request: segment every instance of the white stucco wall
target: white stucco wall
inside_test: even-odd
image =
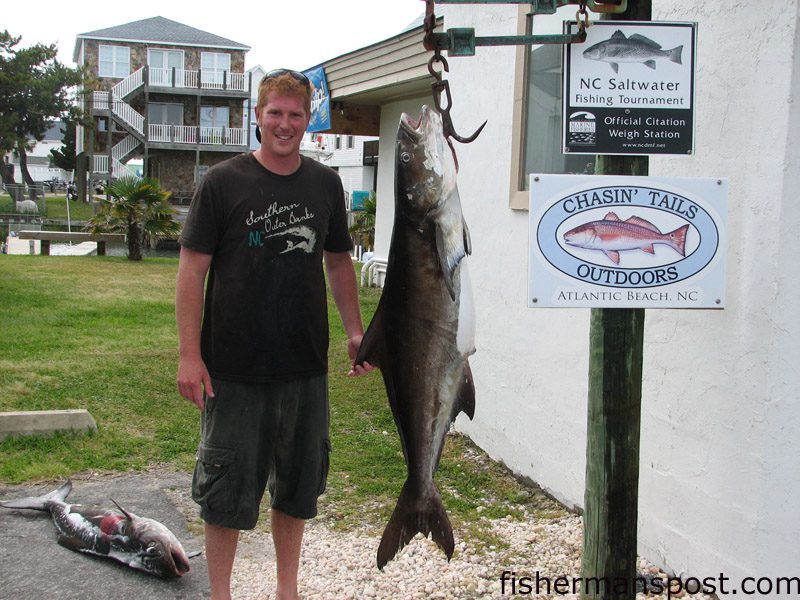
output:
[[[729,179],[727,306],[723,311],[648,310],[646,317],[640,479],[639,553],[673,573],[703,577],[723,574],[732,578],[796,575],[800,478],[798,471],[800,416],[800,314],[797,299],[800,293],[795,262],[798,252],[800,157],[796,142],[800,129],[800,35],[797,28],[798,2],[687,3],[674,0],[653,0],[655,19],[699,21],[695,155],[650,159],[651,175],[713,176]],[[479,48],[474,58],[449,58],[454,122],[462,134],[471,132],[486,118],[490,122],[477,141],[467,146],[456,144],[460,163],[459,188],[474,247],[470,263],[478,320],[477,354],[471,359],[477,390],[476,420],[459,419],[458,426],[494,457],[537,482],[568,505],[582,506],[584,489],[589,310],[531,309],[526,308],[528,213],[509,209],[515,50],[511,48]],[[436,8],[445,18],[445,28],[475,26],[478,35],[513,35],[517,31],[516,6],[448,6]],[[393,186],[393,142],[400,110],[416,110],[421,101],[406,101],[383,107],[378,197]],[[388,255],[393,206],[378,202],[376,255]]]

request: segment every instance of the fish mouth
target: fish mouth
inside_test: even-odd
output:
[[[406,113],[405,112],[401,114],[400,121],[400,128],[413,139],[416,141],[420,140],[422,136],[422,115],[416,120]]]
[[[430,122],[434,118],[439,115],[427,105],[423,105],[420,111],[419,117],[415,119],[407,113],[403,112],[400,118],[400,128],[413,138],[418,141],[424,136]]]
[[[190,566],[188,562],[187,558],[184,553],[173,552],[172,557],[175,568],[173,572],[176,577],[181,577],[186,573],[190,571]]]

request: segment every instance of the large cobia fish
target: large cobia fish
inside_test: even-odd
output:
[[[445,436],[458,413],[463,411],[472,419],[475,406],[474,386],[467,357],[474,352],[474,314],[464,259],[471,251],[470,237],[462,213],[456,182],[456,166],[453,151],[443,133],[440,114],[424,105],[419,121],[414,123],[406,113],[401,116],[396,145],[396,200],[394,224],[384,288],[379,305],[363,339],[355,364],[369,362],[380,367],[407,464],[407,478],[381,540],[377,555],[377,564],[380,569],[419,532],[432,538],[450,559],[454,549],[453,531],[433,478],[442,452]]]
[[[90,509],[75,505],[67,504],[65,500],[72,488],[71,480],[44,496],[5,501],[0,501],[0,506],[11,509],[31,509],[49,512],[58,531],[58,544],[79,552],[112,558],[133,568],[161,577],[179,577],[190,570],[187,556],[177,538],[166,526],[154,520],[138,516],[116,505],[118,509]]]
[[[627,38],[621,30],[617,30],[609,39],[595,44],[588,48],[582,53],[585,59],[608,62],[616,74],[619,69],[619,63],[640,63],[652,69],[656,69],[656,60],[664,59],[677,64],[682,64],[681,59],[683,46],[679,46],[669,50],[665,50],[656,42],[640,34],[634,34]]]

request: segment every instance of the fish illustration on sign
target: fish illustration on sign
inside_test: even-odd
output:
[[[589,60],[608,62],[616,74],[619,70],[619,63],[640,63],[652,69],[656,69],[656,60],[664,59],[682,65],[681,58],[683,46],[678,46],[670,50],[665,50],[656,42],[640,34],[634,34],[627,38],[621,30],[617,30],[609,39],[593,45],[583,52],[583,57]]]
[[[190,570],[187,555],[177,538],[166,526],[155,520],[138,516],[124,509],[112,500],[118,509],[85,508],[80,505],[69,504],[64,501],[72,489],[72,484],[69,480],[58,488],[43,496],[4,501],[0,501],[0,506],[10,509],[29,509],[49,512],[59,534],[57,540],[60,545],[78,552],[111,558],[131,567],[162,578],[180,577]]]
[[[473,418],[475,408],[475,390],[467,358],[474,352],[474,315],[465,257],[471,253],[471,243],[457,191],[455,155],[443,132],[441,115],[425,105],[418,121],[403,112],[397,134],[395,174],[395,218],[384,289],[377,309],[363,339],[355,364],[367,362],[380,367],[407,466],[407,478],[377,550],[377,565],[381,570],[418,532],[431,537],[450,559],[454,550],[454,533],[433,477],[437,469],[448,429],[460,411]]]
[[[668,233],[663,233],[652,223],[638,216],[632,216],[623,222],[614,212],[609,212],[603,219],[585,223],[574,228],[563,234],[563,239],[566,244],[581,248],[601,251],[616,264],[620,263],[620,251],[637,249],[651,254],[655,253],[654,244],[666,244],[680,255],[685,257],[685,245],[689,224],[682,226]]]

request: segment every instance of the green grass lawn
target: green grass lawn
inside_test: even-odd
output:
[[[191,471],[199,434],[197,409],[178,395],[174,384],[177,361],[177,337],[174,316],[174,287],[178,260],[150,258],[138,263],[115,257],[0,256],[0,411],[85,408],[97,419],[98,432],[91,435],[60,434],[50,438],[13,438],[0,442],[0,480],[8,483],[60,479],[85,470],[139,470],[156,463]],[[320,514],[344,528],[369,522],[381,527],[390,514],[406,474],[399,440],[378,371],[362,378],[348,378],[345,333],[330,301],[332,330],[330,364],[332,447],[330,475]],[[450,435],[436,479],[455,524],[478,521],[478,516],[517,514],[524,506],[545,514],[560,514],[560,508],[536,489],[520,484],[504,467],[489,460],[464,437]],[[370,321],[380,296],[378,289],[361,289],[360,294],[365,323]]]
[[[46,201],[46,209],[44,213],[40,215],[42,218],[54,220],[67,220],[67,203],[65,194],[52,194],[48,193],[45,197]],[[79,201],[71,201],[69,204],[69,217],[71,221],[85,221],[92,217],[94,213],[91,203]],[[13,201],[9,195],[0,193],[0,214],[8,214],[16,212],[13,205]]]

